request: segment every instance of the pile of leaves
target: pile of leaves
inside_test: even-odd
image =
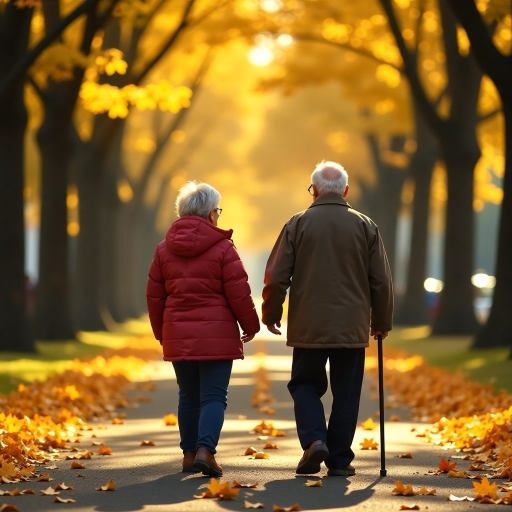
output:
[[[512,396],[504,391],[496,393],[493,388],[468,379],[459,372],[451,373],[446,370],[429,366],[421,356],[411,356],[405,352],[386,348],[385,367],[385,387],[393,392],[394,400],[411,408],[413,419],[429,422],[433,424],[422,434],[417,434],[427,441],[444,447],[465,453],[465,458],[485,465],[491,478],[512,478],[512,400]],[[370,354],[369,369],[375,372],[377,368],[377,359],[374,354]]]
[[[36,381],[28,386],[20,384],[18,389],[6,395],[0,395],[0,478],[3,482],[14,482],[29,479],[36,476],[36,466],[58,458],[58,451],[66,449],[69,443],[79,442],[83,431],[92,429],[87,422],[117,416],[116,408],[132,406],[126,392],[135,387],[133,380],[140,377],[147,364],[144,360],[132,356],[126,357],[114,356],[106,358],[99,356],[87,361],[74,360],[72,368],[60,374],[55,375],[42,382]],[[144,388],[146,382],[139,385]]]

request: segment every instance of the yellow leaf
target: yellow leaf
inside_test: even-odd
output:
[[[114,491],[116,487],[114,481],[110,479],[106,484],[95,489],[97,491]]]
[[[309,487],[321,487],[323,486],[322,481],[321,479],[317,480],[310,480],[308,479],[304,484],[304,486]]]
[[[392,491],[392,494],[395,495],[413,496],[416,494],[415,493],[411,484],[406,486],[400,481],[395,481],[395,487]]]
[[[363,429],[366,430],[375,430],[377,426],[377,425],[373,420],[371,417],[361,423]]]
[[[46,474],[42,474],[37,477],[36,481],[52,481],[52,479],[48,473],[44,473]]]
[[[447,477],[454,478],[465,478],[467,477],[467,473],[466,472],[462,470],[458,471],[451,470],[447,473]]]
[[[257,452],[255,453],[254,454],[254,458],[257,459],[269,459],[270,457],[271,456],[267,453],[263,452]]]
[[[113,418],[112,420],[112,424],[115,425],[120,425],[124,424],[124,421],[118,418]],[[110,117],[110,112],[112,109],[109,111],[109,115]],[[123,117],[120,115],[118,115],[118,117]],[[127,109],[126,110],[127,112]]]
[[[177,425],[177,416],[171,413],[165,416],[164,417],[164,424],[167,426],[173,426]]]
[[[436,495],[437,490],[434,488],[429,490],[424,487],[421,487],[417,492],[416,490],[416,495]]]

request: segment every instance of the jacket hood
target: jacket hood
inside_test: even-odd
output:
[[[196,216],[186,216],[175,221],[169,229],[166,235],[166,240],[167,246],[172,253],[182,257],[192,257],[200,255],[214,245],[223,240],[231,238],[233,230],[223,230],[213,225],[203,218]]]

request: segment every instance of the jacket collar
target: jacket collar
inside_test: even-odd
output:
[[[345,206],[351,208],[348,202],[347,202],[340,196],[336,194],[325,194],[316,199],[316,201],[311,204],[310,208],[321,205],[328,204],[335,204]]]

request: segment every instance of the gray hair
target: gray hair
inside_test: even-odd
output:
[[[348,175],[343,166],[335,162],[324,160],[317,164],[311,176],[311,182],[316,188],[319,195],[332,194],[342,195],[344,192],[348,183]]]
[[[175,204],[178,217],[188,216],[193,215],[202,217],[207,219],[209,214],[213,209],[217,208],[221,197],[219,192],[213,187],[206,183],[196,183],[196,181],[188,181],[180,188]]]

